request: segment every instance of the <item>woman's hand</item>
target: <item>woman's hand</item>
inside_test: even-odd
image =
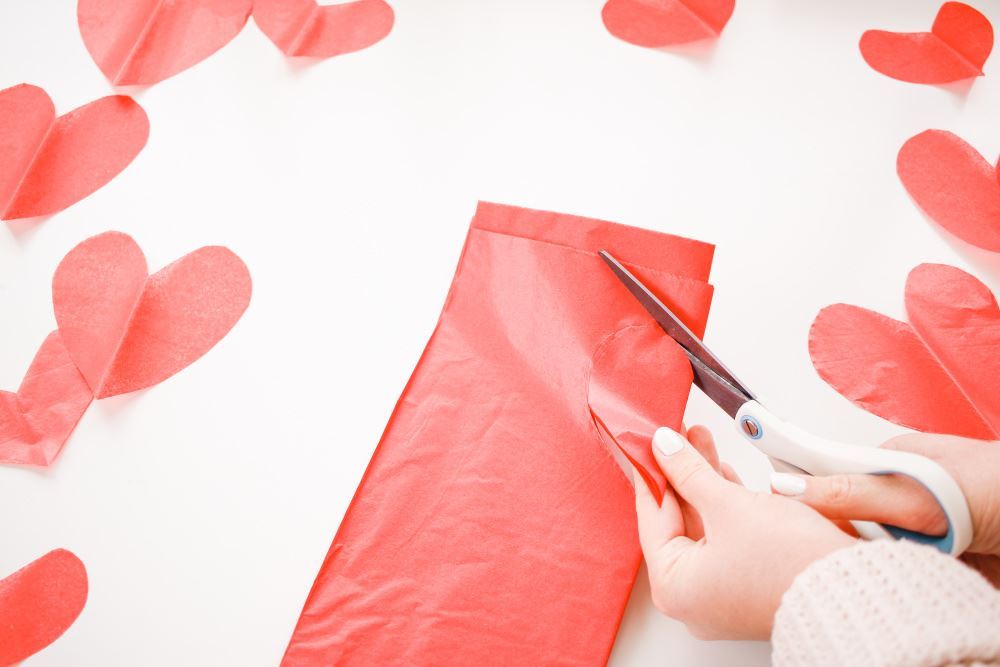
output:
[[[711,434],[703,427],[693,427],[686,438],[668,428],[659,429],[654,437],[654,454],[670,485],[660,506],[641,480],[635,486],[640,540],[648,568],[654,604],[665,614],[685,623],[694,637],[768,639],[781,598],[797,574],[818,558],[855,541],[809,506],[778,496],[752,492],[735,483],[735,475],[727,468],[721,473]]]
[[[922,485],[905,476],[839,475],[812,477],[775,473],[772,477],[772,488],[784,495],[796,498],[834,520],[856,519],[880,522],[933,535],[943,535],[947,527],[945,516],[931,494]],[[973,539],[965,558],[969,564],[975,566],[996,585],[1000,585],[1000,443],[929,434],[906,434],[883,443],[882,448],[912,452],[934,460],[954,477],[967,499],[973,524]]]

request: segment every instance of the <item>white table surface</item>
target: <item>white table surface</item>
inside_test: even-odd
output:
[[[389,414],[437,319],[477,199],[576,213],[695,237],[719,244],[712,279],[718,287],[706,340],[781,414],[825,435],[874,443],[900,430],[850,405],[816,376],[807,354],[807,329],[819,308],[841,300],[902,317],[902,291],[908,269],[923,261],[951,262],[1000,287],[999,256],[969,248],[933,228],[912,203],[895,176],[895,152],[908,137],[932,127],[954,130],[992,160],[1000,148],[1000,80],[995,59],[967,94],[893,81],[868,69],[856,46],[865,28],[928,29],[939,4],[928,0],[861,1],[741,0],[719,43],[706,53],[680,55],[635,47],[609,36],[600,19],[601,0],[392,0],[397,22],[388,39],[361,52],[303,67],[287,61],[251,22],[233,42],[198,66],[135,95],[151,117],[150,142],[130,167],[96,194],[39,224],[0,224],[0,387],[15,389],[44,335],[54,328],[49,281],[61,256],[82,239],[113,228],[135,236],[154,270],[202,244],[226,244],[247,262],[255,282],[251,307],[237,326],[214,350],[175,377],[147,391],[94,403],[53,467],[44,471],[0,467],[0,573],[5,575],[55,547],[72,549],[87,565],[91,595],[79,620],[27,665],[276,665],[311,583]],[[79,39],[73,0],[1,1],[0,6],[0,87],[29,82],[45,87],[61,113],[113,92]],[[613,656],[612,665],[767,664],[766,643],[698,642],[652,609],[645,581],[632,596]],[[755,488],[766,486],[766,466],[696,391],[687,418],[717,428],[723,453]],[[1000,10],[978,2],[997,22]]]

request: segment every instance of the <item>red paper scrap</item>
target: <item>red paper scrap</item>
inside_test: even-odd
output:
[[[250,303],[251,279],[245,264],[225,247],[209,246],[196,250],[149,276],[144,256],[132,238],[119,232],[107,232],[83,241],[65,256],[53,277],[53,301],[58,330],[49,335],[31,366],[17,394],[0,391],[0,463],[50,465],[93,398],[103,398],[142,389],[165,380],[205,354],[234,326]]]
[[[364,49],[385,38],[391,30],[394,22],[394,11],[384,0],[358,0],[336,4],[320,5],[314,0],[256,0],[253,9],[254,20],[263,33],[286,55],[320,58],[330,57]]]
[[[7,220],[52,214],[62,210],[101,188],[125,168],[146,144],[149,131],[148,119],[142,108],[128,96],[108,96],[80,107],[57,118],[52,102],[44,90],[25,83],[0,91],[0,143],[5,157],[0,167],[0,218]]]
[[[995,298],[988,288],[974,277],[952,266],[924,263],[909,273],[904,300],[910,325],[853,305],[836,304],[821,310],[811,328],[809,342],[810,356],[821,377],[846,398],[878,416],[916,430],[992,440],[1000,439],[1000,395],[994,385],[1000,372],[1000,311]]]
[[[83,609],[88,595],[88,581],[84,565],[72,552],[57,548],[0,581],[0,665],[13,665],[40,651],[56,640],[72,625]]]
[[[929,32],[899,33],[871,29],[862,35],[859,45],[863,58],[873,69],[892,78],[913,83],[938,84],[953,82],[983,75],[982,68],[993,47],[993,29],[988,19],[974,8],[960,2],[946,2],[941,7]]]
[[[253,0],[79,0],[77,10],[79,28],[86,47],[101,70],[113,85],[152,85],[196,64],[214,53],[233,39],[242,29],[251,10]]]
[[[639,46],[656,48],[672,46],[707,39],[714,39],[719,36],[734,11],[735,0],[608,0],[602,11],[602,19],[609,32],[620,39]]]
[[[623,261],[699,334],[703,331],[712,290],[706,281],[713,248],[699,242],[590,219],[483,203],[477,210],[440,321],[398,403],[312,587],[283,660],[284,665],[342,664],[347,665],[605,665],[641,559],[635,528],[634,493],[599,434],[587,405],[594,353],[614,332],[649,323],[649,315],[624,289],[597,254],[603,247]],[[629,387],[629,401],[644,404],[643,390],[665,402],[663,415],[680,414],[691,375],[679,374],[659,384]]]
[[[56,458],[66,440],[92,401],[93,395],[86,381],[73,362],[57,331],[46,338],[30,367],[17,394],[0,390],[0,463],[47,466]]]
[[[952,234],[973,245],[992,251],[1000,251],[1000,186],[997,169],[983,158],[974,148],[952,133],[941,130],[928,130],[909,139],[901,148],[897,157],[897,173],[908,193],[928,216]]]
[[[652,437],[658,427],[667,426],[679,431],[693,374],[690,362],[679,345],[656,325],[626,327],[609,336],[598,348],[594,356],[588,395],[590,410],[600,433],[622,452],[643,479],[659,503],[668,485],[652,454]],[[649,387],[658,387],[661,391],[651,392]]]
[[[245,264],[231,251],[219,246],[202,247],[149,276],[143,254],[133,239],[119,232],[107,232],[82,242],[62,260],[53,279],[53,303],[62,341],[98,399],[142,389],[167,379],[206,353],[232,328],[250,303],[251,279]]]

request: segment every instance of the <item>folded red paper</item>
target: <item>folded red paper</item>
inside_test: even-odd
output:
[[[659,503],[667,487],[666,479],[654,458],[650,444],[657,427],[666,425],[675,426],[680,424],[693,375],[691,364],[680,346],[656,324],[622,329],[608,337],[598,348],[594,356],[588,394],[588,403],[599,432],[611,445],[620,449],[629,463],[640,475]],[[652,386],[660,391],[649,391]]]
[[[102,72],[115,85],[150,85],[174,75],[208,57],[233,39],[243,27],[251,10],[252,0],[79,0],[77,10],[79,28],[85,45]]]
[[[5,150],[0,165],[0,218],[6,220],[46,215],[58,212],[89,195],[109,182],[129,164],[146,144],[149,131],[148,119],[142,108],[128,96],[108,96],[85,105],[56,118],[53,103],[43,89],[27,84],[22,84],[0,91],[0,142]]]
[[[812,325],[809,342],[810,356],[821,377],[849,400],[883,418],[917,430],[992,440],[1000,440],[1000,394],[994,388],[1000,369],[1000,310],[990,289],[968,273],[947,265],[922,264],[909,273],[904,297],[910,325],[853,305],[835,304],[822,310]]]
[[[46,554],[0,581],[0,665],[13,665],[40,651],[57,639],[70,627],[82,611],[88,595],[88,581],[84,564],[72,553],[61,548]]]
[[[862,35],[859,45],[863,58],[875,70],[890,77],[907,82],[934,84],[948,83],[983,75],[982,68],[993,47],[993,29],[988,19],[971,6],[957,2],[946,2],[940,8],[930,32],[900,33],[878,30],[869,30]]]
[[[58,330],[49,335],[35,358],[17,394],[0,391],[0,463],[49,465],[55,458],[91,401],[145,388],[165,380],[205,354],[234,326],[250,302],[251,278],[244,262],[227,248],[213,246],[200,248],[149,276],[144,255],[133,239],[119,232],[107,232],[83,241],[67,254],[57,268],[52,284],[53,302]]]
[[[595,354],[616,332],[632,342],[632,329],[649,325],[649,315],[628,294],[595,253],[605,247],[625,263],[699,334],[704,330],[712,290],[706,283],[713,248],[698,242],[595,220],[483,203],[477,210],[440,321],[403,393],[318,574],[284,656],[283,665],[337,665],[605,664],[640,561],[635,527],[633,491],[599,434],[587,403]],[[628,386],[629,402],[664,406],[649,413],[671,419],[676,429],[690,382],[689,367],[652,386]],[[637,362],[650,361],[663,370],[657,343],[640,337]]]
[[[932,219],[952,234],[975,246],[994,251],[1000,251],[1000,186],[997,169],[971,146],[954,134],[941,130],[927,130],[907,140],[897,155],[897,173],[907,191],[921,209]]]
[[[701,40],[718,38],[732,14],[735,6],[735,0],[608,0],[602,11],[602,19],[609,32],[620,39],[640,46],[656,48],[673,46]]]
[[[320,5],[314,0],[255,0],[253,15],[258,26],[279,49],[288,56],[323,58],[339,55],[367,48],[386,37],[391,30],[394,22],[394,11],[384,0],[356,0],[335,4]]]

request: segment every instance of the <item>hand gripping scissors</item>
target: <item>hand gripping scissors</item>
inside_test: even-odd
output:
[[[619,279],[666,333],[678,343],[689,359],[693,370],[694,384],[734,420],[741,434],[781,468],[812,475],[847,474],[901,474],[916,480],[934,496],[947,518],[948,528],[944,536],[933,536],[888,525],[865,521],[851,521],[859,535],[866,539],[892,537],[932,545],[944,553],[958,555],[968,547],[972,538],[972,524],[967,502],[958,484],[940,465],[928,458],[912,453],[831,441],[816,436],[778,418],[758,402],[753,394],[670,310],[658,297],[608,252],[602,250],[599,254]]]

